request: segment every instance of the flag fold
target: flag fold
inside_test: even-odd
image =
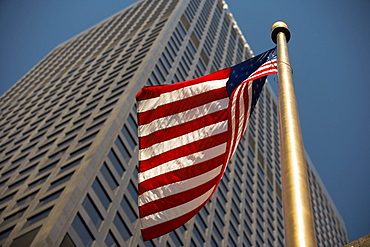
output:
[[[225,169],[246,129],[249,118],[255,106],[268,74],[277,74],[276,48],[274,48],[232,67],[224,69],[202,77],[169,85],[143,87],[136,96],[137,106],[139,146],[138,203],[142,235],[144,240],[155,238],[174,230],[188,221],[207,203],[217,188]]]

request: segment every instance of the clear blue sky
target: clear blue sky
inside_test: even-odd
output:
[[[366,0],[350,1],[346,0],[326,1],[313,0],[289,1],[267,1],[226,0],[233,15],[255,54],[262,52],[274,46],[270,37],[270,27],[276,20],[284,20],[290,27],[292,37],[289,48],[304,143],[307,151],[346,224],[349,242],[370,233],[370,86],[369,77],[366,73],[370,71],[370,2]],[[61,1],[39,0],[2,0],[0,6],[0,95],[6,91],[55,47],[61,43],[135,2],[131,0],[65,0]],[[269,80],[275,86],[275,81]]]

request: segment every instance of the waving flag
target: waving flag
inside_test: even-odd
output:
[[[277,73],[276,47],[242,63],[199,78],[169,85],[145,87],[136,95],[138,106],[139,149],[138,202],[143,240],[148,240],[165,234],[184,224],[196,214],[206,203],[214,193],[221,179],[225,169],[241,138],[245,131],[250,116],[265,82],[267,75]]]

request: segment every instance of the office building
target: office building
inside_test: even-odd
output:
[[[143,86],[177,82],[196,77],[233,65],[253,56],[250,48],[223,0],[144,0],[136,3],[55,48],[0,98],[0,246],[284,246],[284,230],[279,149],[279,137],[277,107],[277,100],[270,86],[266,85],[250,122],[248,129],[227,169],[216,193],[197,216],[181,227],[170,233],[151,241],[142,242],[137,207],[137,193],[138,155],[135,95]],[[343,246],[347,240],[345,227],[342,220],[307,156],[314,217],[317,236],[319,246]]]

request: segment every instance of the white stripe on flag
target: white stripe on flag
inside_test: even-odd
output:
[[[150,190],[142,194],[138,198],[138,205],[141,206],[145,205],[147,203],[160,199],[182,192],[192,189],[201,185],[211,180],[220,174],[222,166],[221,163],[219,166],[209,171],[198,176],[166,185]]]
[[[158,166],[138,174],[138,182],[140,183],[147,180],[160,175],[173,171],[191,166],[203,162],[207,161],[216,157],[226,152],[226,140],[225,143],[219,145],[214,147],[191,154],[187,156],[176,159],[162,164]]]
[[[159,106],[175,102],[181,100],[209,91],[220,88],[225,87],[228,80],[228,78],[225,79],[208,81],[181,88],[170,92],[164,93],[157,97],[144,100],[141,100],[138,106],[138,113],[140,113],[154,109]]]
[[[245,103],[244,95],[244,91],[246,86],[247,86],[252,83],[245,83],[240,86],[242,87],[239,94],[240,95],[239,100],[239,119],[238,130],[236,138],[236,140],[240,139],[239,138],[239,136],[241,136],[243,124],[244,123],[243,119],[244,121],[245,108],[244,101]],[[237,145],[238,141],[236,141],[236,145]],[[249,109],[249,105],[248,103],[248,107]]]
[[[159,130],[165,129],[171,127],[179,125],[204,116],[208,114],[216,112],[227,108],[228,106],[229,98],[223,98],[225,99],[216,100],[198,107],[193,108],[189,110],[171,115],[156,119],[149,123],[145,124],[139,126],[139,137],[143,137],[148,135]]]
[[[198,197],[190,201],[183,204],[163,211],[146,216],[142,218],[141,217],[142,229],[143,229],[157,225],[177,218],[190,212],[198,207],[208,199],[215,187],[214,185],[210,190]]]
[[[139,160],[141,161],[146,160],[155,156],[159,155],[163,153],[179,147],[184,146],[191,143],[211,136],[222,133],[227,131],[227,120],[220,122],[198,129],[194,131],[166,141],[155,144],[147,148],[139,150]]]

